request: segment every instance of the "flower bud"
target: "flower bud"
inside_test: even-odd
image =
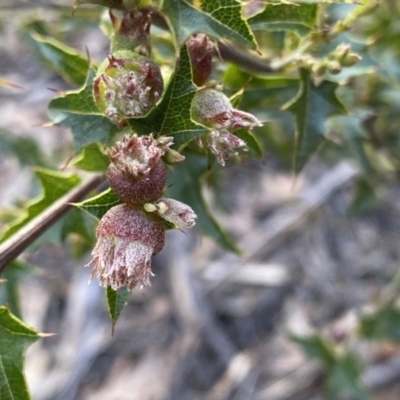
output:
[[[189,53],[191,62],[192,70],[192,78],[194,83],[198,86],[203,86],[208,79],[212,71],[212,54],[214,49],[214,45],[210,39],[206,35],[202,34],[198,34],[190,37],[186,43]]]
[[[222,93],[213,89],[207,89],[202,91],[197,92],[193,98],[191,110],[193,119],[198,122],[210,128],[210,132],[206,135],[206,142],[210,151],[213,153],[218,163],[224,166],[226,161],[230,159],[232,156],[237,155],[237,149],[245,149],[246,145],[244,141],[230,132],[239,129],[251,129],[256,126],[262,126],[261,122],[253,115],[233,108],[228,98]]]
[[[165,154],[163,158],[163,161],[168,165],[174,165],[179,163],[185,160],[185,156],[184,156],[177,151],[173,149],[168,149]]]
[[[117,142],[110,150],[108,154],[111,162],[107,170],[107,176],[110,186],[122,202],[134,204],[141,204],[153,201],[160,197],[164,189],[167,175],[164,165],[160,160],[172,143],[172,138],[162,137],[160,142],[154,139],[151,135],[139,137],[135,134],[130,137],[126,135],[121,142]]]
[[[312,69],[311,69],[315,76],[321,77],[322,76],[325,74],[327,67],[325,62],[318,62],[314,64],[313,63]]]
[[[131,51],[125,50],[120,50],[109,56],[101,65],[93,82],[93,93],[94,99],[98,107],[113,123],[119,126],[124,126],[123,118],[143,115],[149,111],[158,101],[163,91],[163,82],[160,69],[156,63],[147,57],[141,56]]]
[[[96,276],[101,286],[105,287],[110,286],[116,291],[125,285],[130,290],[138,286],[142,287],[150,285],[150,277],[153,276],[151,269],[151,258],[163,249],[165,232],[162,219],[156,215],[147,213],[139,207],[123,204],[111,208],[101,219],[96,232],[97,242],[92,254],[93,258],[87,266],[93,264],[93,269],[91,277]]]
[[[349,67],[354,65],[359,62],[362,58],[361,56],[355,53],[349,53],[343,58],[341,64],[345,67]]]
[[[151,204],[144,204],[145,211],[154,212],[162,218],[167,221],[173,224],[179,228],[185,227],[192,228],[195,224],[195,220],[197,216],[194,212],[191,207],[179,201],[168,198],[162,197],[155,202]]]
[[[250,129],[256,126],[262,126],[261,122],[255,117],[253,115],[233,108],[227,96],[221,92],[213,89],[205,89],[207,90],[198,91],[193,98],[191,110],[193,119],[198,122],[211,128],[220,129],[218,128],[235,129],[245,128]]]
[[[111,40],[111,54],[121,50],[129,50],[143,56],[149,57],[151,53],[150,33],[151,17],[148,12],[140,11],[123,11],[123,17],[118,30],[114,34]]]
[[[329,61],[327,65],[327,67],[328,71],[332,74],[338,74],[342,71],[342,67],[340,63],[337,61]]]

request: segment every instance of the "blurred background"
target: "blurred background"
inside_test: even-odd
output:
[[[400,218],[399,149],[400,110],[399,2],[388,1],[356,27],[357,43],[368,43],[371,51],[362,55],[367,63],[356,69],[341,97],[363,109],[363,133],[351,137],[346,148],[337,125],[329,131],[333,141],[315,155],[297,178],[291,171],[294,129],[292,116],[279,110],[287,96],[293,96],[298,88],[290,85],[274,97],[277,88],[251,87],[242,107],[268,123],[256,133],[265,148],[264,160],[245,159],[218,170],[218,185],[211,178],[203,193],[218,221],[246,254],[243,258],[222,250],[210,239],[193,232],[168,231],[164,250],[154,258],[152,287],[134,291],[112,334],[103,291],[95,281],[88,285],[90,269],[82,267],[89,261],[93,235],[84,238],[73,235],[63,238],[63,220],[56,224],[6,270],[7,285],[0,288],[0,303],[8,302],[14,313],[38,331],[56,334],[29,347],[26,360],[26,376],[33,400],[283,400],[360,399],[394,400],[400,399],[400,320],[399,301]],[[0,230],[19,217],[27,201],[41,193],[32,166],[63,170],[73,155],[71,133],[66,129],[48,126],[47,104],[57,93],[75,88],[64,81],[39,45],[38,35],[55,37],[99,63],[107,54],[109,42],[98,26],[102,8],[82,6],[72,18],[70,1],[16,1],[0,0]],[[165,54],[165,74],[173,63],[173,50],[168,33],[154,28],[156,57]],[[216,58],[215,78],[224,82],[228,91],[238,90],[243,83],[232,81],[233,65],[224,65]],[[334,6],[330,14],[343,15],[349,6]],[[270,47],[266,56],[277,57],[278,45]],[[277,35],[262,43],[280,43]]]

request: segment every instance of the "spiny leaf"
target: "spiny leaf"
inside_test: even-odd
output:
[[[40,338],[40,334],[28,326],[11,314],[7,308],[2,306],[0,309],[0,398],[6,400],[29,400],[30,398],[23,374],[23,369],[24,355],[26,350],[29,346]]]
[[[77,91],[72,91],[54,99],[50,102],[48,112],[50,118],[55,125],[70,128],[74,138],[74,146],[77,151],[88,144],[98,142],[107,144],[119,129],[107,119],[99,110],[94,101],[92,93],[92,82],[96,72],[90,68],[85,86]]]
[[[167,196],[181,201],[191,206],[198,217],[196,224],[196,228],[203,234],[210,237],[224,249],[240,254],[240,251],[220,226],[205,203],[201,190],[202,183],[204,176],[207,172],[207,162],[203,156],[185,152],[186,160],[181,164],[175,166],[173,170],[169,175],[168,182],[170,185],[167,191]]]
[[[310,73],[303,68],[300,72],[301,78],[301,84],[300,89],[296,97],[282,108],[292,112],[296,119],[296,145],[294,167],[296,173],[300,172],[311,155],[315,152],[317,148],[325,139],[325,124],[328,118],[336,114],[346,114],[346,110],[342,103],[337,99],[335,91],[339,84],[327,81],[323,81],[320,85],[316,86],[311,79]]]
[[[148,134],[152,133],[158,136],[162,135],[173,136],[175,145],[180,145],[206,132],[206,128],[194,122],[191,118],[191,103],[196,91],[196,87],[192,81],[191,67],[188,52],[186,46],[182,46],[180,57],[175,68],[175,72],[171,78],[162,98],[155,108],[152,109],[145,117],[133,118],[128,119],[130,125],[138,134]]]
[[[314,27],[316,20],[318,8],[317,4],[302,4],[301,6],[293,4],[267,4],[263,11],[248,19],[248,22],[253,30],[288,30],[297,32],[300,35],[305,35]]]
[[[105,171],[107,168],[110,162],[109,158],[103,152],[98,143],[92,143],[82,149],[79,155],[71,161],[71,165],[73,165],[84,170],[93,172],[98,171]]]
[[[79,86],[84,85],[89,67],[89,61],[78,52],[53,38],[40,35],[32,32],[31,37],[34,41],[36,50],[36,54],[38,54],[60,74],[65,81],[74,85]]]
[[[74,205],[87,212],[96,218],[99,219],[112,207],[121,203],[119,199],[111,189],[107,189],[107,190],[103,192],[96,196],[86,200],[80,203],[75,203]]]
[[[117,321],[128,301],[131,292],[125,286],[116,291],[110,287],[106,287],[106,295],[107,301],[108,311],[112,324],[112,334],[114,331],[115,325]]]
[[[255,39],[246,21],[242,18],[241,11],[242,6],[238,0],[202,0],[199,8],[183,0],[164,0],[161,6],[161,10],[165,16],[170,27],[178,47],[180,47],[189,36],[195,33],[202,32],[217,40],[221,40],[225,39],[234,41],[237,43],[255,50],[257,48]]]
[[[45,210],[50,205],[73,188],[80,182],[80,178],[74,174],[70,173],[62,173],[41,168],[36,168],[35,173],[40,182],[42,189],[42,193],[36,198],[27,203],[25,207],[25,212],[15,221],[9,225],[0,238],[0,242],[5,240],[16,232],[31,220]]]

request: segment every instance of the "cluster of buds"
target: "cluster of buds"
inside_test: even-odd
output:
[[[226,162],[234,156],[238,154],[238,150],[246,150],[246,145],[244,141],[232,133],[236,130],[241,129],[251,129],[262,124],[256,117],[249,113],[234,109],[226,95],[219,91],[214,89],[207,89],[197,92],[193,99],[191,111],[193,119],[197,122],[208,127],[210,131],[206,134],[205,143],[219,164],[224,166]],[[199,141],[200,146],[204,144]]]
[[[340,73],[344,67],[350,67],[356,64],[361,60],[361,56],[356,53],[351,52],[351,48],[349,44],[340,44],[337,48],[326,57],[322,59],[317,59],[309,55],[303,56],[299,61],[300,66],[311,70],[316,77],[321,77],[327,72],[328,72],[334,75]]]
[[[172,138],[162,137],[157,140],[151,135],[139,137],[135,134],[130,137],[126,136],[109,151],[110,164],[107,171],[107,177],[111,188],[124,204],[113,207],[104,215],[99,224],[96,231],[97,243],[92,253],[93,257],[89,265],[93,264],[92,276],[97,276],[100,285],[105,287],[110,286],[116,291],[123,286],[132,289],[138,286],[143,287],[150,284],[151,270],[151,258],[161,251],[164,245],[165,221],[177,228],[190,227],[194,226],[196,215],[190,207],[176,200],[162,197],[166,181],[166,171],[162,160],[172,144]]]

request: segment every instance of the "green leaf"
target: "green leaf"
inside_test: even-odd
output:
[[[247,147],[253,155],[257,158],[262,158],[263,154],[262,148],[257,139],[251,132],[247,130],[241,129],[242,130],[235,131],[234,134],[236,136],[243,140],[246,143]]]
[[[83,202],[73,204],[77,207],[87,212],[96,218],[99,219],[112,207],[121,203],[119,199],[111,189],[107,189],[107,190],[94,197],[88,199]]]
[[[331,125],[336,132],[341,133],[346,141],[349,148],[355,159],[367,177],[371,176],[373,173],[373,168],[365,151],[364,144],[365,144],[367,135],[362,125],[362,119],[349,116],[339,116],[332,118]]]
[[[300,172],[311,155],[316,151],[318,147],[325,139],[325,125],[328,118],[336,114],[347,114],[346,109],[336,96],[335,91],[339,84],[327,81],[324,81],[317,86],[313,82],[309,72],[302,68],[300,72],[301,78],[301,84],[300,89],[296,97],[282,108],[292,112],[296,119],[296,145],[294,167],[296,173]]]
[[[92,93],[92,82],[96,72],[90,68],[86,83],[80,90],[68,92],[65,95],[55,98],[50,102],[48,112],[50,118],[55,125],[70,128],[74,138],[74,148],[78,150],[89,144],[97,142],[107,144],[118,130],[117,126],[111,123],[100,111],[94,101]]]
[[[37,166],[46,167],[46,156],[43,154],[37,141],[32,138],[28,137],[24,137],[13,135],[12,133],[4,131],[0,131],[0,153],[6,152],[11,154],[17,158],[20,165],[33,165]]]
[[[89,67],[89,62],[82,54],[53,38],[40,35],[32,32],[31,37],[34,41],[35,45],[36,54],[40,55],[47,63],[51,65],[54,70],[58,72],[65,81],[73,85],[80,86],[84,84]]]
[[[128,301],[131,292],[125,286],[116,291],[110,287],[106,287],[106,294],[108,310],[109,314],[112,324],[112,334],[114,331],[115,325],[117,321]]]
[[[204,200],[201,190],[202,183],[207,172],[207,162],[202,155],[185,152],[186,159],[182,164],[176,165],[169,175],[167,183],[169,185],[166,196],[176,199],[190,205],[198,216],[196,227],[201,233],[212,238],[218,245],[227,250],[240,254],[240,251],[220,226],[208,208]]]
[[[319,335],[305,336],[290,335],[291,339],[299,345],[307,356],[311,359],[317,359],[322,362],[325,367],[331,367],[334,363],[334,355],[333,350]]]
[[[105,155],[98,143],[92,143],[82,149],[79,155],[71,161],[71,165],[72,165],[84,170],[93,172],[98,171],[104,171],[107,169],[110,162],[109,158]]]
[[[20,300],[19,291],[18,289],[20,280],[25,276],[30,273],[32,269],[27,264],[22,262],[18,260],[15,260],[9,264],[6,269],[2,272],[1,276],[6,281],[2,284],[0,284],[0,305],[6,305],[9,309],[16,317],[21,318]]]
[[[356,181],[355,187],[355,191],[353,195],[352,201],[348,207],[347,214],[350,217],[360,216],[360,215],[374,207],[376,207],[379,205],[380,201],[376,193],[375,189],[371,183],[366,180],[362,178]]]
[[[327,372],[327,386],[329,398],[334,399],[341,400],[349,397],[361,400],[367,400],[371,398],[361,380],[361,370],[356,358],[351,354],[347,353],[342,356],[338,357],[334,364]]]
[[[129,124],[138,133],[143,135],[153,133],[157,136],[165,135],[174,137],[174,143],[178,146],[206,132],[207,129],[203,126],[196,123],[191,119],[191,103],[196,91],[196,87],[192,81],[192,77],[190,61],[186,46],[183,46],[173,74],[161,100],[146,116],[142,117],[128,119]]]
[[[201,0],[199,9],[183,0],[163,0],[161,7],[161,11],[166,18],[172,32],[175,42],[179,48],[189,36],[195,33],[201,32],[217,40],[226,39],[248,47],[255,50],[257,47],[254,37],[246,21],[242,18],[241,11],[242,6],[238,0]]]
[[[0,238],[0,242],[5,240],[11,236],[30,221],[37,216],[58,199],[69,191],[80,182],[80,178],[74,174],[70,173],[63,173],[40,168],[36,168],[35,171],[36,175],[40,182],[42,189],[42,193],[36,198],[28,202],[25,207],[25,212],[15,221],[9,225]]]
[[[23,364],[25,351],[29,346],[40,338],[40,334],[12,315],[6,307],[0,307],[0,398],[3,400],[29,400],[30,398],[23,374]]]
[[[304,4],[300,5],[292,4],[267,4],[263,11],[248,19],[248,22],[253,30],[271,30],[276,31],[287,30],[294,31],[300,35],[305,35],[315,26],[318,9],[318,4]]]
[[[400,343],[400,310],[392,304],[380,308],[372,313],[361,315],[359,329],[361,335],[370,340],[380,340],[389,339],[397,343]]]

